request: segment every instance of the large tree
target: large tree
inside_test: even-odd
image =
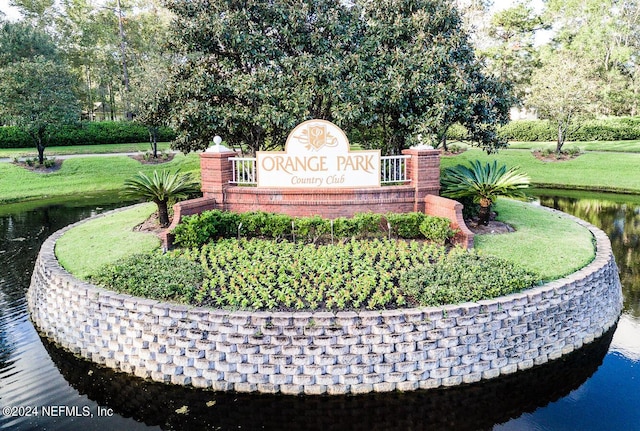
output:
[[[638,115],[638,108],[640,101],[640,39],[640,0],[630,0],[622,2],[615,0],[549,0],[547,6],[555,21],[554,26],[558,31],[554,42],[557,49],[568,51],[584,60],[584,67],[588,68],[597,89],[597,98],[593,106],[598,115]]]
[[[358,116],[359,105],[344,103],[353,100],[349,93],[353,84],[346,66],[355,54],[355,8],[346,7],[338,0],[311,0],[292,2],[279,0],[267,2],[256,0],[243,1],[231,0],[216,1],[198,0],[188,2],[169,0],[166,5],[177,15],[174,27],[174,48],[183,58],[174,77],[172,99],[175,109],[174,118],[178,131],[177,148],[186,151],[206,148],[215,134],[223,135],[227,142],[244,146],[251,152],[282,145],[289,131],[301,120],[313,118],[348,121]]]
[[[52,49],[52,44],[44,34],[24,23],[2,23],[0,30],[0,46],[17,48],[12,52],[5,52],[0,58],[0,117],[5,123],[18,125],[28,133],[37,149],[40,165],[44,159],[44,152],[49,134],[58,126],[79,119],[80,111],[74,91],[75,82],[66,65],[60,62]],[[28,46],[14,42],[17,34],[24,43],[33,43]]]
[[[537,109],[538,114],[541,118],[550,120],[555,123],[557,130],[557,139],[556,152],[560,154],[567,135],[581,117],[593,116],[596,86],[587,63],[570,52],[566,51],[550,53],[543,61],[543,66],[535,72],[531,80],[531,94],[527,100],[527,105]]]
[[[417,141],[420,134],[436,146],[448,127],[457,121],[467,125],[473,139],[489,150],[499,144],[495,132],[496,125],[507,120],[509,94],[506,87],[484,75],[469,43],[459,15],[450,3],[431,0],[392,1],[388,0],[357,1],[349,4],[341,0],[249,1],[168,0],[167,5],[177,16],[174,27],[174,47],[182,58],[174,75],[171,91],[174,122],[179,132],[177,147],[185,151],[205,148],[215,134],[224,135],[226,141],[254,151],[283,145],[288,132],[298,123],[311,117],[332,120],[349,132],[360,131],[366,145],[396,152]]]
[[[363,10],[364,29],[361,47],[363,52],[358,72],[367,79],[357,77],[355,82],[360,82],[367,102],[364,121],[367,126],[376,124],[382,128],[383,136],[382,148],[391,153],[397,153],[411,144],[421,141],[435,146],[445,143],[446,131],[454,122],[467,126],[472,141],[488,150],[501,146],[495,132],[497,125],[508,122],[508,110],[512,100],[507,85],[483,73],[467,35],[463,30],[461,17],[449,2],[415,0],[398,3],[392,0],[372,0],[364,3]]]
[[[492,17],[486,33],[495,42],[481,51],[481,55],[486,59],[489,70],[503,81],[509,81],[513,83],[516,94],[521,102],[524,98],[530,83],[530,78],[534,70],[540,66],[538,51],[535,46],[535,36],[537,31],[550,28],[543,20],[542,14],[536,13],[532,7],[525,3],[518,3],[512,7],[496,12]]]

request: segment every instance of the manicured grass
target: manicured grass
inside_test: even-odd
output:
[[[499,220],[512,225],[517,232],[493,235],[489,234],[475,236],[475,248],[487,254],[511,261],[539,274],[543,280],[557,279],[576,271],[591,262],[595,255],[592,235],[588,230],[566,217],[527,203],[503,199],[499,199],[495,206]]]
[[[0,163],[0,203],[5,203],[62,196],[75,196],[90,192],[113,191],[122,189],[123,181],[139,171],[149,173],[155,170],[167,169],[173,171],[180,169],[183,173],[192,172],[199,178],[199,158],[197,154],[192,153],[186,156],[179,154],[170,162],[158,165],[146,165],[126,156],[89,157],[64,160],[60,169],[54,172],[45,174],[30,171],[10,163]]]
[[[442,157],[441,164],[442,168],[460,164],[467,164],[472,160],[490,161],[497,160],[510,166],[518,166],[529,175],[533,184],[537,186],[566,189],[577,189],[599,191],[613,191],[633,193],[640,193],[640,154],[628,153],[587,152],[572,160],[556,162],[544,162],[537,159],[528,151],[520,150],[504,150],[496,154],[487,155],[484,151],[477,149],[471,149],[458,155]]]
[[[584,151],[615,152],[623,152],[640,153],[640,140],[626,140],[624,141],[600,141],[578,142],[566,142],[563,147],[563,150],[568,148],[577,147]],[[556,142],[509,142],[509,149],[551,149],[555,150],[556,146]]]
[[[98,268],[122,258],[138,253],[150,252],[160,246],[160,241],[158,237],[150,233],[134,232],[133,228],[147,219],[156,209],[155,204],[148,203],[91,220],[66,232],[56,243],[55,253],[60,263],[64,268],[75,276],[83,279],[96,272]]]
[[[44,155],[48,158],[53,158],[58,155],[83,154],[98,154],[117,153],[144,152],[151,151],[150,142],[143,142],[141,143],[115,144],[70,146],[56,146],[46,147]],[[0,149],[0,158],[31,157],[37,157],[37,152],[35,148],[11,148],[9,149]],[[158,143],[158,151],[166,151],[170,149],[168,142]]]

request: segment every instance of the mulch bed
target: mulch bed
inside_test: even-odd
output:
[[[491,220],[488,225],[484,225],[480,224],[476,221],[467,221],[466,223],[468,228],[475,234],[501,234],[513,232],[516,230],[510,225],[496,220]]]
[[[135,160],[136,160],[142,164],[156,165],[165,163],[169,162],[174,159],[175,153],[168,153],[161,154],[159,153],[157,158],[149,157],[151,156],[144,154],[128,156]]]
[[[579,154],[575,154],[561,153],[560,154],[554,153],[549,154],[543,153],[539,151],[534,151],[536,152],[532,152],[533,156],[542,161],[547,162],[559,162],[573,160],[579,156]]]
[[[60,169],[63,162],[63,160],[59,160],[55,159],[52,166],[46,167],[44,164],[42,165],[37,164],[37,163],[30,165],[25,162],[21,161],[17,162],[13,162],[14,165],[18,166],[33,172],[37,173],[46,174],[54,172]]]

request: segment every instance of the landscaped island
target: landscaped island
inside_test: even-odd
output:
[[[58,265],[53,249],[63,259],[73,240],[73,232],[90,224],[98,226],[110,217],[126,214],[129,210],[97,218],[55,234],[44,244],[37,263],[29,293],[29,306],[36,324],[44,334],[69,350],[97,363],[153,380],[223,390],[293,394],[336,394],[428,388],[474,382],[525,369],[553,360],[590,342],[616,323],[621,305],[621,294],[618,275],[608,239],[601,231],[576,219],[518,203],[503,202],[505,214],[527,214],[532,217],[514,223],[521,230],[504,236],[526,233],[527,224],[548,223],[548,215],[572,237],[582,231],[588,243],[595,239],[596,254],[593,260],[593,246],[580,266],[588,265],[564,278],[503,297],[454,305],[363,311],[248,311],[186,306],[111,292],[76,279]],[[139,214],[129,221],[132,228],[146,217]],[[585,258],[583,247],[578,240],[575,254]],[[563,251],[563,243],[555,236],[556,249]],[[555,267],[554,271],[566,271],[571,265],[563,262],[564,269]],[[522,237],[522,247],[527,247],[526,238]],[[549,234],[543,227],[541,238]],[[85,275],[94,270],[85,267]]]
[[[100,269],[89,278],[92,282],[115,291],[163,300],[173,300],[189,304],[266,311],[304,310],[311,311],[325,310],[336,311],[440,305],[485,299],[508,294],[531,287],[540,281],[539,276],[511,262],[458,248],[450,252],[443,243],[455,234],[448,219],[415,213],[379,215],[371,213],[357,214],[353,218],[323,219],[319,217],[291,217],[286,215],[255,212],[241,214],[216,210],[186,218],[175,230],[175,243],[186,247],[164,254],[136,255]]]

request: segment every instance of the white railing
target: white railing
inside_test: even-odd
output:
[[[408,155],[399,155],[395,156],[385,156],[381,157],[381,184],[404,183],[411,181],[407,177],[407,160],[411,157]],[[256,166],[256,157],[233,157],[229,159],[232,163],[232,179],[230,183],[241,185],[257,185]]]
[[[408,155],[398,155],[394,156],[381,156],[381,184],[398,183],[402,183],[410,181],[407,177],[407,160],[411,157]]]
[[[232,163],[232,178],[231,183],[242,185],[257,185],[256,168],[256,157],[232,157],[230,159]]]

